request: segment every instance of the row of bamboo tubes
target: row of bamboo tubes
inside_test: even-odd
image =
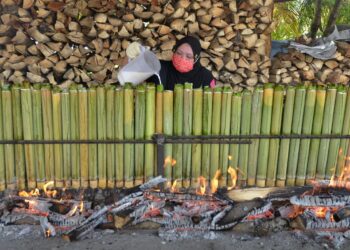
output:
[[[1,90],[0,99],[0,140],[19,140],[150,139],[154,133],[163,133],[167,135],[254,135],[325,134],[348,135],[350,128],[350,89],[343,86],[276,86],[269,84],[257,87],[252,92],[248,90],[234,94],[230,86],[200,89],[193,89],[191,84],[187,83],[183,85],[176,85],[174,91],[163,91],[162,87],[151,84],[143,84],[134,88],[129,85],[122,87],[115,86],[88,88],[78,85],[73,85],[66,91],[46,85],[4,85]],[[242,186],[301,186],[316,179],[330,179],[333,174],[340,175],[345,163],[349,140],[344,139],[253,139],[251,144],[165,144],[164,174],[171,180],[176,180],[186,187],[197,185],[198,176],[203,176],[209,180],[215,176],[218,169],[222,173],[219,180],[220,186],[231,185],[231,179],[227,170],[231,167],[238,171],[238,184]],[[154,144],[15,144],[0,144],[0,190],[8,189],[41,187],[45,182],[53,180],[57,187],[87,188],[130,187],[141,183],[156,175],[156,152]]]

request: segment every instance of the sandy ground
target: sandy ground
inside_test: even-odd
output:
[[[68,242],[59,237],[44,239],[39,226],[34,226],[22,225],[20,226],[8,226],[0,228],[0,249],[8,250],[27,249],[33,249],[37,250],[44,249],[56,250],[61,249],[130,249],[142,250],[153,249],[159,250],[164,249],[189,249],[193,250],[218,249],[222,250],[229,249],[244,249],[248,250],[255,249],[269,249],[273,250],[302,249],[316,250],[317,249],[335,249],[329,241],[315,241],[312,236],[307,236],[305,233],[286,231],[274,233],[264,237],[255,237],[245,234],[238,234],[231,231],[223,232],[210,232],[204,236],[190,239],[181,239],[169,241],[159,237],[157,230],[123,230],[119,231],[107,230],[96,230],[86,239],[74,242]],[[339,249],[350,249],[350,241],[343,244]]]

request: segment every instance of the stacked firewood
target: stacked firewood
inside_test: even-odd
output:
[[[337,51],[334,58],[327,60],[318,59],[306,54],[301,53],[291,48],[287,53],[280,53],[272,60],[272,64],[270,72],[270,82],[286,84],[295,83],[299,83],[304,81],[308,81],[320,84],[327,84],[331,83],[336,84],[348,84],[350,79],[350,44],[345,42],[337,42]]]
[[[116,72],[125,59],[125,50],[131,42],[138,41],[158,54],[160,59],[171,60],[173,46],[176,40],[190,34],[200,37],[203,50],[201,63],[214,73],[215,78],[224,83],[231,83],[238,88],[255,85],[259,82],[267,82],[270,63],[269,55],[270,45],[270,34],[273,27],[272,16],[273,0],[251,0],[237,1],[199,0],[195,1],[183,0],[137,0],[133,1],[117,0],[64,0],[53,1],[45,0],[2,0],[0,4],[0,81],[10,83],[28,81],[32,83],[41,83],[48,82],[65,86],[71,83],[109,83],[116,82]]]

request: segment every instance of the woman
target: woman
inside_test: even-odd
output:
[[[199,40],[191,36],[187,36],[178,41],[175,45],[173,49],[174,54],[171,61],[165,61],[161,60],[160,78],[165,90],[173,90],[176,83],[177,84],[183,84],[187,82],[192,83],[194,88],[198,88],[206,86],[215,87],[215,80],[211,72],[202,66],[199,61],[200,56],[201,48]],[[149,81],[159,84],[159,80],[157,76],[152,76]]]

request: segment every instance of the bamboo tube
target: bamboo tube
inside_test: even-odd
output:
[[[313,121],[312,134],[315,135],[320,135],[322,130],[322,123],[324,115],[324,111],[326,96],[326,91],[324,87],[320,86],[318,86],[316,92],[316,98],[315,111]],[[320,139],[313,139],[311,141],[308,160],[307,175],[306,184],[310,184],[315,180],[316,174],[317,158],[319,149]]]
[[[252,101],[252,93],[248,90],[244,90],[242,93],[242,110],[241,115],[242,113],[241,122],[241,133],[242,135],[246,135],[250,134],[251,124]],[[247,182],[247,177],[249,153],[249,145],[247,144],[241,144],[243,145],[239,145],[239,165],[241,170],[239,173],[238,180],[238,185],[242,186],[246,186]]]
[[[124,92],[122,88],[118,86],[115,90],[115,138],[118,140],[123,140],[124,138]],[[116,157],[115,161],[116,167],[115,165],[116,179],[116,185],[118,188],[123,187],[124,183],[124,145],[122,144],[118,144],[114,146],[116,151],[115,155]]]
[[[336,176],[339,176],[342,172],[343,171],[345,166],[348,149],[349,143],[350,143],[349,139],[341,139],[340,142],[339,152],[337,162],[336,172]],[[347,89],[346,104],[343,126],[342,131],[342,135],[348,135],[350,132],[350,90],[349,88]]]
[[[308,135],[312,133],[312,128],[315,108],[316,100],[316,87],[310,85],[307,90],[306,96],[304,113],[302,129],[301,133]],[[305,185],[305,181],[307,168],[307,164],[310,146],[310,139],[304,139],[306,140],[301,140],[300,145],[300,149],[297,167],[297,170],[295,183],[297,186],[301,186]]]
[[[9,85],[4,85],[2,91],[2,103],[3,125],[3,134],[4,140],[14,140],[13,129],[12,103],[12,98],[10,89]],[[15,153],[14,145],[8,144],[4,144],[5,162],[5,167],[6,185],[6,189],[12,189],[12,190],[16,188],[15,161],[14,157],[15,157],[14,153]]]
[[[105,140],[106,138],[106,96],[105,89],[102,85],[97,88],[97,139],[100,140]],[[101,188],[105,188],[107,187],[107,183],[106,150],[106,144],[99,144],[97,145],[98,151],[98,187]]]
[[[220,134],[223,135],[230,135],[231,115],[232,95],[233,93],[232,88],[229,84],[228,86],[224,86],[223,91],[222,97],[221,112],[221,123]],[[220,146],[219,144],[220,151],[219,166],[221,169],[222,176],[220,179],[219,185],[222,186],[227,186],[227,174],[229,159],[229,145],[227,144],[221,144]]]
[[[274,90],[273,105],[272,113],[271,130],[270,135],[278,135],[281,133],[282,121],[283,108],[284,96],[285,89],[281,84],[280,86],[276,86]],[[268,160],[267,171],[266,186],[275,186],[278,158],[279,153],[280,139],[272,139],[270,140]]]
[[[255,88],[252,98],[251,124],[250,131],[251,135],[256,135],[260,134],[261,120],[262,113],[263,93],[263,88],[259,86]],[[248,178],[247,183],[250,187],[256,184],[257,164],[258,157],[259,141],[258,139],[254,139],[253,141],[252,139],[252,144],[249,145],[249,156],[247,174]]]
[[[77,86],[75,85],[71,85],[69,90],[70,94],[70,139],[73,140],[78,140],[79,138],[79,114],[78,93]],[[73,188],[79,188],[80,184],[79,175],[80,175],[79,170],[79,145],[77,144],[71,144],[71,169],[70,169],[72,185]]]
[[[4,191],[6,186],[6,167],[5,162],[4,145],[1,144],[0,147],[0,192]],[[2,107],[2,92],[0,88],[0,140],[4,140],[4,136],[3,117],[4,115]]]
[[[274,90],[274,84],[265,84],[263,92],[263,101],[261,127],[261,134],[266,135],[270,135],[273,104]],[[266,183],[268,163],[269,148],[270,144],[270,139],[261,139],[259,143],[258,164],[256,180],[256,185],[259,187],[265,187]]]
[[[203,109],[202,130],[202,134],[205,135],[211,135],[212,127],[213,104],[213,92],[211,88],[207,87],[205,89],[204,87],[203,98]],[[201,175],[208,179],[210,176],[210,165],[211,145],[209,144],[202,144],[202,164]]]
[[[79,139],[82,140],[87,140],[88,138],[88,95],[87,91],[84,87],[80,86],[78,88],[79,110]],[[89,177],[88,173],[89,163],[89,151],[88,144],[79,144],[79,168],[80,186],[83,188],[87,188],[89,185]]]
[[[44,140],[53,140],[53,126],[52,93],[50,85],[44,85],[41,89],[42,100],[43,120],[43,132]],[[49,180],[53,181],[55,172],[54,167],[54,148],[52,144],[46,144],[44,145],[45,155],[45,172],[47,180]]]
[[[346,89],[343,85],[339,85],[337,89],[336,99],[332,128],[332,134],[336,135],[340,135],[342,133],[342,129],[344,120],[344,116],[346,103]],[[326,178],[329,179],[336,174],[337,158],[339,153],[340,139],[332,139],[329,144],[329,148],[327,160],[326,171]]]
[[[173,91],[169,91],[167,90],[163,92],[163,131],[165,136],[173,135],[173,120],[174,106],[173,101],[174,97],[173,95]],[[171,144],[168,144],[164,145],[164,158],[165,156],[164,165],[164,175],[168,180],[172,180],[172,167],[174,162],[172,158],[173,157],[172,152],[173,154],[173,145]],[[158,175],[161,173],[157,173]]]
[[[13,125],[13,139],[18,140],[23,139],[23,127],[22,118],[21,101],[20,90],[21,86],[18,84],[14,84],[11,89],[12,95],[12,113],[13,119],[12,117]],[[24,154],[24,145],[18,144],[14,146],[15,152],[15,175],[17,183],[19,189],[24,189],[26,186],[26,174]]]
[[[184,104],[183,115],[183,135],[188,136],[192,135],[193,123],[192,117],[193,115],[193,87],[192,83],[185,83],[184,86],[184,95],[183,97],[184,101],[183,106]],[[192,157],[192,145],[190,144],[183,144],[183,171],[182,175],[183,179],[183,186],[187,188],[190,186],[191,177]]]
[[[293,86],[288,86],[286,92],[286,98],[284,107],[283,111],[282,132],[283,135],[288,135],[291,133],[292,127],[293,109],[294,105],[295,93],[295,87]],[[287,172],[288,160],[289,151],[290,139],[283,139],[285,140],[281,140],[278,161],[277,176],[276,185],[277,187],[281,187],[285,186],[286,176]]]
[[[146,114],[145,135],[145,139],[148,140],[152,139],[152,137],[155,133],[156,125],[156,89],[154,84],[153,83],[149,83],[146,87]],[[146,144],[145,147],[145,181],[147,181],[156,175],[154,175],[155,163],[155,149],[153,144]]]
[[[333,120],[334,110],[336,99],[337,90],[335,86],[328,86],[326,97],[325,107],[323,121],[322,130],[322,134],[331,134]],[[320,180],[325,178],[327,161],[329,146],[330,139],[324,139],[320,141],[320,143],[317,161],[316,176],[316,178]]]
[[[156,118],[155,129],[156,133],[160,134],[163,133],[163,85],[157,85],[156,90]]]
[[[113,140],[115,137],[114,132],[115,122],[114,101],[114,97],[115,87],[111,85],[107,87],[106,88],[106,118],[107,116],[106,123],[106,138],[109,140]],[[106,147],[106,154],[107,160],[106,158],[107,174],[107,187],[110,188],[114,188],[115,186],[115,145],[113,144],[107,144]]]
[[[52,100],[53,122],[53,139],[56,140],[62,140],[62,110],[61,89],[57,87],[53,89],[52,94]],[[58,187],[64,187],[63,170],[62,154],[63,148],[62,150],[62,145],[58,144],[54,144],[56,145],[53,145],[54,149],[54,168],[55,186]]]
[[[33,135],[33,117],[32,102],[32,98],[30,86],[26,86],[21,89],[21,104],[23,128],[23,140],[33,140],[34,136]],[[36,178],[34,158],[34,148],[32,144],[24,144],[25,162],[27,180],[27,184],[28,188],[32,189],[36,187]]]
[[[141,84],[136,87],[135,96],[135,139],[140,139],[138,140],[144,139],[145,135],[145,131],[146,101],[145,85]],[[144,179],[144,144],[136,144],[135,147],[135,185],[139,185],[143,183]]]
[[[231,125],[230,134],[233,135],[239,135],[240,133],[241,127],[242,105],[242,93],[240,92],[238,93],[234,93],[232,97],[231,112]],[[229,155],[229,166],[234,167],[232,168],[240,170],[238,172],[240,176],[241,172],[241,171],[238,160],[239,160],[239,145],[237,144],[230,144]],[[233,185],[233,183],[228,183],[229,187]]]
[[[124,135],[125,139],[134,139],[134,91],[130,83],[124,86]],[[124,165],[125,163],[124,172],[124,185],[128,188],[133,186],[133,180],[135,171],[134,166],[134,153],[135,149],[133,144],[124,144]]]
[[[212,126],[211,135],[220,135],[221,122],[222,94],[222,87],[215,87],[213,93],[213,103],[212,122]],[[217,170],[219,170],[223,175],[222,170],[222,166],[218,165],[220,164],[220,145],[218,144],[211,144],[210,161],[210,179],[211,181],[214,177]],[[222,186],[223,182],[220,177],[219,182]]]
[[[203,120],[202,122],[203,112],[203,89],[201,88],[197,88],[193,90],[193,112],[192,133],[194,136],[198,136],[202,134],[202,126]],[[193,144],[192,147],[192,157],[191,170],[192,168],[191,175],[191,185],[192,187],[196,187],[198,178],[199,177],[201,173],[201,169],[202,145],[200,144]]]
[[[64,140],[68,140],[71,138],[71,134],[70,127],[71,127],[70,120],[70,95],[68,90],[67,89],[63,89],[61,94],[62,108],[62,139]],[[72,176],[71,171],[72,167],[71,156],[71,145],[67,144],[63,144],[65,145],[62,145],[63,156],[62,160],[63,168],[63,175],[64,185],[67,189],[68,188],[72,186],[71,177]]]
[[[88,108],[88,138],[91,140],[96,140],[97,138],[97,98],[96,89],[95,87],[91,87],[87,90],[88,92],[88,100],[87,104]],[[98,178],[97,165],[98,167],[97,158],[97,144],[89,144],[88,147],[88,173],[89,187],[92,188],[97,188],[98,186]]]
[[[294,106],[293,115],[292,130],[292,134],[301,134],[303,121],[304,108],[305,106],[306,88],[303,84],[299,86],[297,86],[296,91]],[[299,153],[300,143],[300,139],[291,139],[288,159],[287,178],[286,182],[287,186],[294,186],[295,182],[297,167]]]
[[[175,136],[179,136],[183,135],[183,124],[184,102],[184,88],[183,84],[176,84],[174,88],[174,134]],[[174,144],[173,147],[173,158],[176,162],[176,163],[173,167],[173,178],[181,183],[183,178],[183,148],[182,144]]]

